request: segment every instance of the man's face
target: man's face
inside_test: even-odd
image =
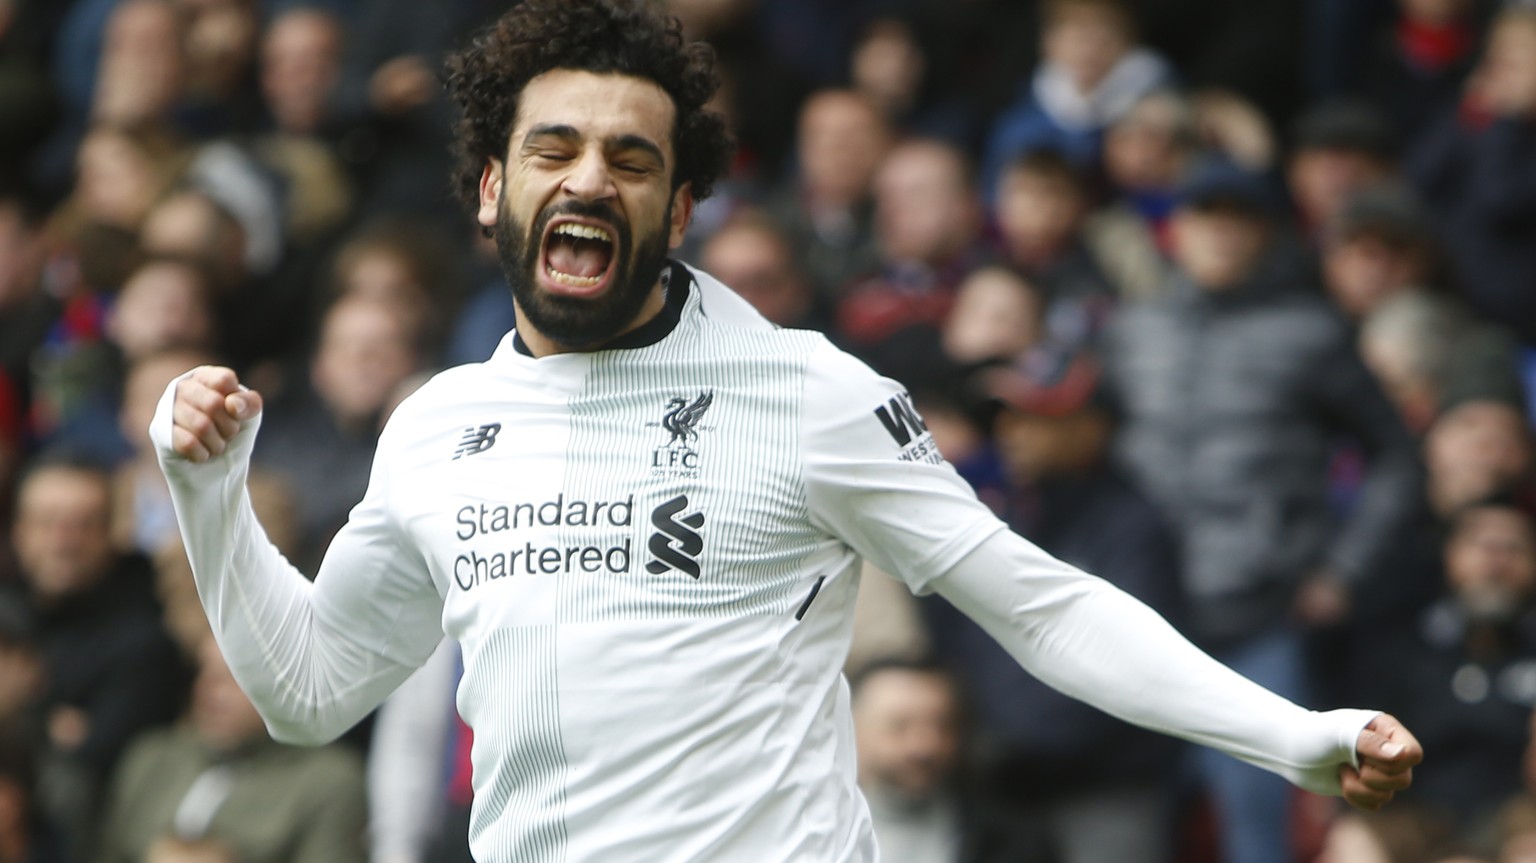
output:
[[[284,130],[301,134],[313,132],[324,118],[327,101],[339,75],[341,55],[341,35],[336,23],[328,14],[312,9],[300,9],[281,16],[270,25],[263,46],[261,85],[268,106]]]
[[[1515,408],[1497,401],[1479,400],[1459,405],[1439,418],[1427,434],[1425,448],[1432,495],[1444,513],[1485,495],[1505,484],[1529,475],[1533,458],[1531,438],[1523,416]]]
[[[672,136],[675,108],[668,94],[651,81],[620,75],[556,69],[532,79],[523,90],[505,161],[488,165],[481,179],[479,224],[494,228],[500,260],[518,307],[520,327],[530,326],[542,337],[565,349],[590,349],[633,328],[660,309],[663,299],[657,287],[667,251],[681,243],[692,206],[691,191],[685,186],[672,190],[676,165]]]
[[[950,777],[958,758],[959,736],[955,693],[949,681],[940,675],[896,669],[881,672],[866,680],[855,701],[854,714],[861,782],[892,790],[920,800],[932,794]]]
[[[1267,237],[1266,225],[1261,218],[1225,205],[1182,207],[1175,212],[1172,224],[1174,259],[1195,283],[1204,289],[1217,290],[1233,287],[1247,277],[1257,263],[1264,249]]]
[[[999,228],[1009,249],[1022,254],[1056,252],[1073,236],[1086,209],[1086,202],[1070,181],[1031,170],[1014,169],[1006,173],[1000,185],[997,209]]]
[[[56,600],[85,590],[97,583],[111,567],[113,559],[110,528],[110,494],[107,478],[94,472],[63,467],[38,470],[25,482],[20,490],[14,539],[22,570],[34,592],[46,601]]]
[[[1292,156],[1288,171],[1288,183],[1291,193],[1308,224],[1316,226],[1325,225],[1337,215],[1353,195],[1370,186],[1383,182],[1390,177],[1390,165],[1382,158],[1367,152],[1341,147],[1303,149]]]
[[[978,225],[976,205],[966,181],[964,159],[955,151],[942,144],[921,141],[904,145],[892,153],[881,166],[876,181],[876,222],[884,255],[889,261],[904,263],[915,262],[941,267],[972,242]]]
[[[871,104],[857,96],[843,91],[833,91],[810,97],[802,111],[798,135],[798,153],[805,190],[816,204],[851,206],[866,198],[871,190],[875,174],[888,147],[889,135],[883,120]]]
[[[1463,515],[1445,550],[1447,576],[1459,604],[1474,618],[1493,622],[1510,620],[1527,605],[1536,589],[1536,534],[1528,517],[1512,508],[1487,506],[1478,508]]]
[[[1418,255],[1378,236],[1361,234],[1339,240],[1330,246],[1323,257],[1325,281],[1328,292],[1340,309],[1353,319],[1362,318],[1389,298],[1411,287],[1422,275]]]

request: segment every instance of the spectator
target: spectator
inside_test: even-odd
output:
[[[878,231],[881,250],[880,272],[851,286],[836,308],[835,332],[876,368],[910,384],[928,373],[937,353],[937,339],[961,279],[982,260],[980,205],[972,188],[969,165],[962,153],[938,141],[912,140],[895,147],[882,165],[876,182]]]
[[[428,226],[408,219],[384,219],[364,226],[337,251],[332,269],[329,298],[359,297],[388,305],[408,323],[412,337],[425,351],[425,358],[435,358],[443,345],[446,322],[458,305],[462,289],[450,246]],[[503,281],[496,289],[510,298],[510,291]]]
[[[831,301],[853,279],[877,268],[877,250],[874,234],[872,195],[875,176],[889,146],[890,131],[880,110],[866,97],[848,90],[824,90],[809,97],[801,109],[796,148],[797,165],[793,185],[769,200],[767,209],[786,228],[798,258],[803,261],[821,297]]]
[[[97,863],[135,863],[143,859],[205,860],[211,850],[228,856],[211,858],[249,863],[362,863],[364,856],[365,798],[362,765],[355,755],[336,744],[315,750],[289,746],[270,741],[261,718],[228,669],[211,638],[204,643],[187,724],[146,734],[134,742],[114,783]],[[200,849],[203,856],[189,856],[192,849]]]
[[[1021,154],[1040,149],[1055,149],[1084,169],[1093,169],[1099,162],[1105,131],[1143,96],[1168,82],[1171,72],[1163,60],[1137,44],[1135,23],[1129,8],[1122,0],[1051,0],[1043,7],[1042,62],[1015,102],[995,120],[987,145],[982,181],[984,190],[993,191],[1004,168]]]
[[[1372,104],[1355,100],[1337,99],[1318,104],[1303,114],[1295,123],[1291,153],[1286,164],[1287,185],[1304,235],[1317,242],[1356,193],[1391,179],[1395,173],[1399,137],[1387,118]]]
[[[869,664],[854,679],[852,687],[853,719],[858,751],[859,784],[868,801],[881,857],[891,863],[957,863],[963,861],[1019,860],[1018,841],[995,831],[975,805],[965,802],[957,783],[963,737],[960,699],[953,679],[941,668],[921,661],[885,660]]]
[[[1171,224],[1175,269],[1161,299],[1124,308],[1107,339],[1113,380],[1127,415],[1117,447],[1120,462],[1172,521],[1183,553],[1181,585],[1189,614],[1188,632],[1223,661],[1274,690],[1304,701],[1309,698],[1299,625],[1337,624],[1347,616],[1351,591],[1361,590],[1409,521],[1420,484],[1412,440],[1361,362],[1346,326],[1319,300],[1305,291],[1291,258],[1273,237],[1272,210],[1256,177],[1218,162],[1201,168],[1188,179]],[[1285,785],[1228,758],[1201,753],[1196,757],[1215,805],[1225,859],[1233,863],[1291,859]],[[1327,503],[1328,465],[1332,444],[1340,432],[1359,441],[1367,458],[1366,479],[1350,520],[1338,527]]]
[[[1494,21],[1483,56],[1468,83],[1461,109],[1442,118],[1411,153],[1407,166],[1408,174],[1439,218],[1463,295],[1475,310],[1510,327],[1522,342],[1536,346],[1536,246],[1528,242],[1536,208],[1536,174],[1530,167],[1536,160],[1536,9],[1511,4]]]
[[[1102,168],[1115,195],[1109,204],[1092,216],[1084,226],[1084,240],[1112,283],[1125,297],[1142,298],[1152,295],[1161,283],[1168,245],[1168,220],[1174,208],[1178,181],[1197,152],[1195,116],[1187,100],[1172,90],[1155,90],[1139,99],[1126,114],[1108,128]]]
[[[158,352],[173,348],[212,350],[215,342],[216,327],[211,280],[198,266],[188,261],[170,258],[156,258],[143,264],[127,279],[107,317],[105,329],[112,342],[119,348],[126,363],[130,364]]]
[[[301,6],[278,14],[267,27],[262,43],[260,84],[273,129],[253,142],[254,152],[268,168],[284,178],[287,201],[285,211],[288,240],[301,248],[311,246],[339,227],[349,215],[353,188],[327,136],[330,106],[339,79],[343,45],[343,23],[334,15],[321,9]]]
[[[1067,343],[1081,343],[1095,338],[1117,293],[1082,237],[1091,199],[1086,178],[1060,154],[1047,150],[1024,155],[1005,170],[996,197],[996,217],[1006,260],[1043,290],[1050,303],[1049,323],[1053,335]]]
[[[184,21],[186,66],[183,76],[183,105],[180,112],[182,124],[198,139],[249,135],[255,131],[260,117],[260,100],[253,72],[258,30],[256,4],[248,0],[202,0],[197,3],[181,5],[178,10]]]
[[[1133,727],[1055,692],[1028,674],[982,630],[943,603],[924,602],[937,656],[954,669],[975,699],[978,723],[993,752],[979,774],[986,792],[1013,821],[1025,823],[1047,850],[1044,858],[1069,863],[1164,863],[1173,859],[1173,776],[1181,746]],[[1151,505],[1109,466],[1108,454],[1114,421],[1094,363],[1086,356],[1035,356],[1029,361],[984,373],[985,389],[1002,404],[995,423],[997,445],[1010,490],[1005,509],[1010,525],[1053,556],[1096,573],[1167,614],[1177,614],[1174,538]]]
[[[1505,331],[1475,320],[1450,298],[1410,289],[1380,303],[1361,324],[1359,341],[1362,356],[1413,433],[1422,435],[1445,406],[1477,398],[1496,398],[1518,402],[1521,390],[1517,376],[1514,344]]]
[[[890,127],[905,135],[941,139],[968,150],[973,144],[973,122],[965,108],[956,100],[937,92],[933,86],[930,55],[917,31],[918,21],[893,16],[877,18],[866,25],[850,56],[851,86],[881,108]]]
[[[175,378],[198,366],[215,362],[215,356],[193,345],[174,345],[137,357],[126,372],[118,429],[130,454],[115,472],[112,534],[115,546],[124,552],[153,557],[168,545],[179,543],[180,539],[168,489],[148,437],[148,430],[155,408],[167,385]]]
[[[1366,58],[1364,73],[1365,92],[1390,115],[1406,140],[1414,140],[1434,120],[1458,101],[1460,91],[1474,64],[1479,37],[1478,4],[1473,0],[1397,0],[1397,16],[1378,35]]]
[[[1350,197],[1322,235],[1322,271],[1325,289],[1336,305],[1351,320],[1360,321],[1378,305],[1400,293],[1417,288],[1439,287],[1435,236],[1426,211],[1411,191],[1394,183],[1363,189]]]
[[[167,0],[126,0],[114,8],[108,23],[90,110],[92,123],[125,126],[165,124],[171,121],[173,111],[182,97],[186,70],[184,31],[175,5]]]
[[[701,268],[740,294],[770,321],[785,327],[825,330],[828,325],[809,277],[801,270],[786,235],[768,215],[743,211],[725,223],[703,246],[699,260]]]
[[[1531,715],[1536,706],[1536,560],[1536,526],[1530,513],[1506,498],[1494,497],[1466,505],[1452,517],[1444,547],[1444,597],[1418,619],[1405,620],[1381,637],[1361,659],[1358,684],[1405,721],[1414,723],[1421,741],[1438,753],[1438,768],[1418,778],[1408,798],[1452,818],[1464,835],[1476,835],[1499,806],[1522,788],[1521,758],[1528,744]]]
[[[345,521],[348,513],[365,491],[378,435],[396,390],[421,368],[423,354],[409,323],[397,308],[377,300],[344,296],[327,312],[310,368],[309,386],[270,407],[265,418],[261,446],[254,452],[253,464],[276,473],[296,490],[301,538],[295,564],[311,574],[334,533]]]
[[[184,680],[175,649],[161,628],[145,561],[119,555],[112,547],[110,475],[91,463],[58,458],[35,463],[21,482],[14,538],[31,605],[38,619],[38,641],[48,684],[41,702],[46,715],[45,811],[77,856],[95,833],[100,793],[129,740],[142,730],[173,718],[179,706]]]
[[[1449,518],[1466,505],[1490,495],[1502,488],[1513,488],[1518,496],[1527,496],[1536,463],[1531,432],[1520,410],[1509,402],[1491,398],[1471,399],[1448,407],[1429,430],[1425,440],[1429,504],[1443,518]]]
[[[963,367],[995,361],[1011,361],[1042,341],[1045,335],[1044,326],[1046,298],[1040,289],[1011,269],[1000,266],[985,266],[972,272],[958,287],[954,307],[943,329],[943,346],[946,356],[953,362]]]

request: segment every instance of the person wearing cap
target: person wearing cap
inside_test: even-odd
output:
[[[1301,115],[1293,129],[1293,147],[1286,166],[1286,181],[1303,233],[1316,240],[1356,192],[1391,179],[1395,172],[1399,137],[1390,120],[1373,104],[1351,99],[1338,99],[1320,103]]]
[[[1171,222],[1173,269],[1158,299],[1125,307],[1106,333],[1106,365],[1125,419],[1115,447],[1118,461],[1171,521],[1182,549],[1181,584],[1190,634],[1226,663],[1293,697],[1306,697],[1310,685],[1301,654],[1304,627],[1346,622],[1351,593],[1360,590],[1410,517],[1421,484],[1413,440],[1359,358],[1348,325],[1306,282],[1299,259],[1276,236],[1274,206],[1261,180],[1227,162],[1202,163],[1185,179]],[[1227,759],[1196,757],[1215,805],[1226,860],[1236,863],[1291,861],[1287,789]],[[1366,476],[1352,516],[1341,524],[1329,507],[1327,467],[1339,434],[1357,440],[1366,457]]]
[[[970,694],[979,728],[996,749],[976,776],[988,798],[1045,849],[1046,858],[1069,863],[1165,863],[1172,859],[1174,812],[1171,781],[1183,747],[1165,738],[1140,730],[1064,696],[1028,674],[979,627],[946,603],[929,600],[922,602],[936,655],[955,671]],[[993,431],[1009,485],[1006,514],[1010,526],[1051,554],[1097,575],[1177,621],[1176,557],[1173,538],[1161,516],[1107,459],[1116,417],[1097,364],[1087,353],[1039,346],[1012,363],[978,371],[974,389],[996,407]]]

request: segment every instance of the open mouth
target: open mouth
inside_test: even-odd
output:
[[[546,233],[542,258],[543,270],[551,288],[563,293],[595,293],[609,281],[616,256],[616,245],[613,231],[606,227],[585,222],[568,220],[554,223]]]

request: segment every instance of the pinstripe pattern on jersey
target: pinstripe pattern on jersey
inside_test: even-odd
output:
[[[635,491],[631,570],[626,574],[602,573],[562,578],[560,618],[563,622],[791,613],[802,597],[800,565],[820,538],[809,522],[801,470],[799,415],[806,359],[816,341],[812,334],[780,330],[752,330],[718,324],[696,313],[697,292],[670,337],[644,349],[607,352],[595,356],[583,392],[571,401],[571,464],[565,488],[570,496],[615,499]],[[705,513],[700,579],[672,570],[653,575],[645,570],[653,507],[680,494],[688,495],[690,512]],[[715,394],[692,445],[701,460],[697,478],[652,474],[652,453],[668,444],[669,435],[659,424],[672,398],[692,400],[707,390]]]
[[[481,759],[477,740],[474,762],[476,793],[471,815],[470,836],[478,840],[472,850],[476,859],[501,863],[564,863],[567,851],[565,811],[568,768],[560,729],[555,625],[495,629],[474,644],[475,656],[466,656],[466,684],[480,692],[478,710],[497,717],[486,722],[515,737],[499,746],[500,758]],[[505,819],[519,826],[517,830],[490,830],[491,822]],[[472,726],[480,726],[483,716],[465,716]],[[479,679],[494,672],[496,680]]]

